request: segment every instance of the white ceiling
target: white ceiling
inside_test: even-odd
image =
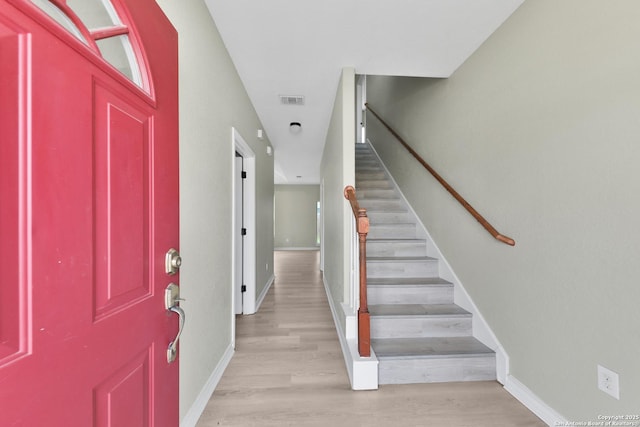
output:
[[[429,77],[449,77],[525,0],[220,0],[205,0],[275,152],[275,184],[319,184],[319,167],[342,67],[354,67],[357,74]],[[279,95],[301,95],[305,97],[305,106],[281,105]],[[289,122],[301,122],[303,131],[296,135],[289,132]]]

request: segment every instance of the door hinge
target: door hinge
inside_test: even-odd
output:
[[[244,236],[247,234],[247,230],[246,228],[242,228],[241,231],[241,235]]]
[[[246,292],[247,288],[246,290],[246,285],[242,285],[241,288],[241,292]]]
[[[246,171],[242,171],[241,176],[244,179],[248,178],[247,177],[247,173]]]

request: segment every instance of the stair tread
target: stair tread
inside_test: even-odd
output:
[[[446,280],[439,277],[423,277],[401,278],[377,278],[367,278],[367,285],[375,286],[392,285],[390,286],[413,285],[417,286],[426,285],[441,285],[452,286],[453,284]]]
[[[459,306],[454,304],[377,304],[369,306],[369,311],[371,316],[380,317],[400,317],[409,316],[432,317],[471,317],[470,313]]]
[[[379,359],[397,359],[422,358],[492,356],[496,353],[485,345],[473,337],[429,337],[425,338],[382,338],[372,339],[371,343],[375,353]]]

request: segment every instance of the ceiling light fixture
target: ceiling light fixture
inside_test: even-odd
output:
[[[291,133],[296,134],[300,133],[301,131],[301,123],[299,122],[291,122],[289,126],[290,126],[289,129]]]

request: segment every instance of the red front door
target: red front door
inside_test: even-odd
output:
[[[165,309],[165,288],[172,282],[179,284],[179,276],[165,273],[165,252],[178,246],[178,149],[177,34],[153,0],[111,1],[126,25],[100,33],[78,22],[79,35],[70,30],[42,11],[44,0],[0,0],[0,258],[3,262],[0,271],[0,426],[178,426],[178,362],[167,362],[167,346],[176,337],[179,317]],[[115,53],[110,63],[120,66],[117,59],[136,57],[140,71],[137,83],[106,62],[99,53],[111,53],[109,45],[94,41],[114,35],[131,38],[129,56]],[[64,12],[73,1],[53,0],[52,4]]]

